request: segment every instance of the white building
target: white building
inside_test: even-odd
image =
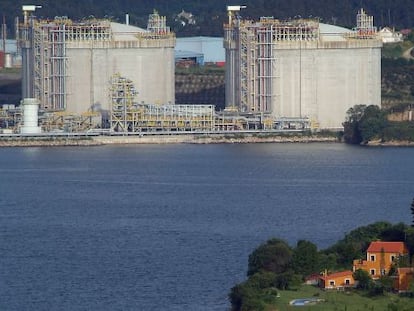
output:
[[[189,51],[204,54],[204,62],[211,63],[224,63],[225,59],[225,50],[223,46],[223,37],[211,37],[199,36],[197,37],[187,37],[177,38],[176,47],[176,51]]]
[[[389,43],[394,43],[401,42],[403,41],[403,37],[401,33],[396,32],[390,28],[388,27],[383,27],[378,33],[384,44]]]

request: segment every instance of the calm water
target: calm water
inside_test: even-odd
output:
[[[299,239],[307,238],[323,249],[355,227],[381,220],[410,223],[411,219],[409,207],[414,196],[414,148],[364,148],[333,144],[257,144],[253,145],[153,145],[68,148],[0,148],[0,310],[224,310],[228,309],[227,294],[231,287],[245,278],[249,253],[261,243],[272,237],[282,237],[293,245]]]

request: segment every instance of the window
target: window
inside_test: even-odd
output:
[[[345,285],[350,285],[350,280],[349,279],[345,279]]]
[[[370,257],[370,261],[375,261],[375,255],[371,255]]]
[[[371,275],[375,275],[375,269],[371,269],[370,272]]]
[[[391,262],[394,262],[395,258],[395,256],[393,255],[390,256]]]
[[[381,269],[381,275],[385,275],[386,274],[386,270],[385,269]]]
[[[331,281],[329,282],[330,286],[335,286],[335,281]]]

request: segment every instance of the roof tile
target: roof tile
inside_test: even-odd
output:
[[[406,249],[404,242],[393,242],[373,241],[375,242],[371,242],[370,246],[368,247],[367,252],[380,252],[384,251],[386,253],[403,253],[407,250]]]

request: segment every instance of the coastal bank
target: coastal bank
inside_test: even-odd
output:
[[[156,135],[113,136],[107,135],[85,136],[62,135],[56,136],[14,136],[0,137],[0,147],[39,146],[51,147],[56,146],[93,146],[123,144],[220,144],[227,143],[232,144],[237,143],[241,144],[246,143],[289,143],[338,142],[337,137],[331,136],[295,134],[284,135],[260,134],[229,133],[223,134],[190,134]]]

